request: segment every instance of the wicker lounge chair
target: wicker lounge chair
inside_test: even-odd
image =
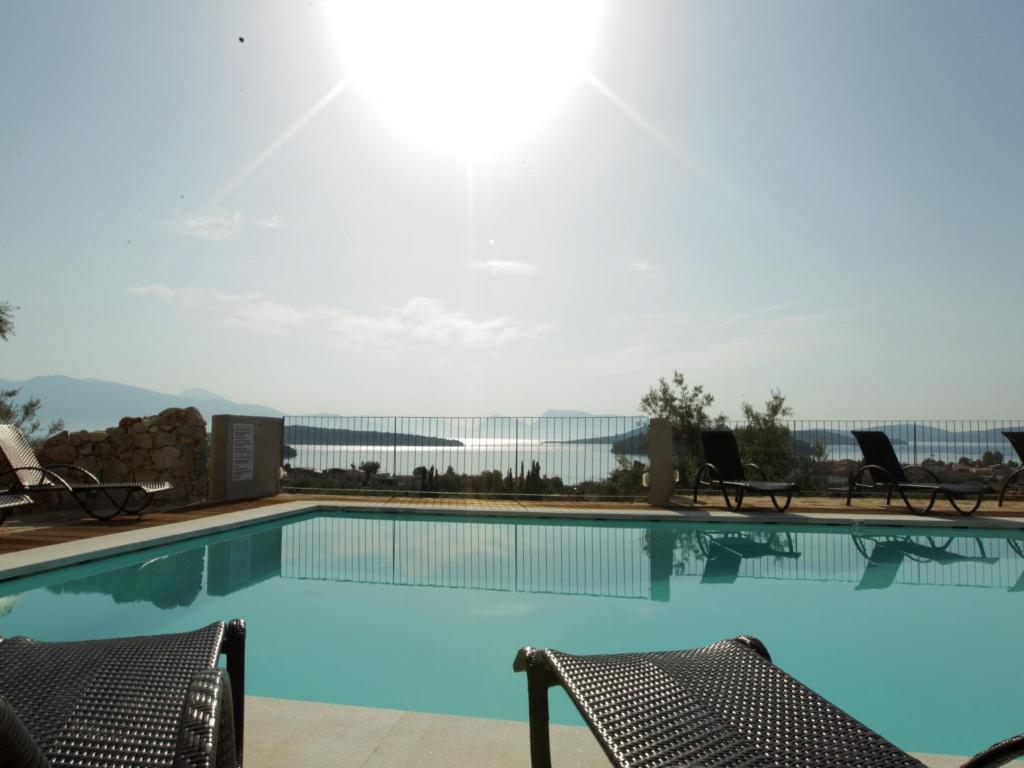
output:
[[[916,514],[926,514],[931,511],[939,495],[943,495],[961,515],[970,515],[980,506],[984,494],[994,492],[988,485],[970,483],[957,484],[942,483],[932,471],[919,465],[901,465],[888,436],[882,431],[852,431],[864,456],[865,464],[851,477],[847,490],[846,505],[850,504],[853,493],[860,490],[882,490],[886,492],[886,505],[890,503],[894,489],[898,493],[909,510]],[[920,510],[914,507],[907,495],[906,491],[929,493],[930,497],[926,506]],[[932,482],[909,482],[906,472],[911,469],[924,473]],[[957,504],[957,499],[975,497],[974,505],[970,509],[962,508]],[[869,471],[873,482],[864,482],[863,477]]]
[[[742,561],[746,559],[754,559],[768,556],[780,558],[797,559],[801,557],[801,553],[795,550],[792,537],[789,533],[783,534],[771,533],[767,541],[758,541],[745,534],[731,533],[716,535],[701,533],[698,538],[698,545],[706,560],[700,583],[733,583],[737,579]]]
[[[32,494],[48,492],[65,492],[70,494],[85,512],[99,519],[107,519],[120,513],[139,514],[150,503],[153,494],[171,489],[171,484],[166,482],[134,481],[104,483],[85,469],[74,465],[60,464],[42,467],[31,445],[18,428],[9,424],[1,424],[0,429],[0,452],[9,468],[0,475],[0,482],[9,477],[14,482],[13,491],[23,494]],[[87,482],[71,482],[55,471],[56,469],[71,470],[87,478]],[[104,495],[113,507],[105,509],[89,503],[97,493]],[[132,498],[137,494],[144,494],[139,506],[130,506]],[[122,491],[124,495],[120,502],[116,498]]]
[[[778,511],[785,512],[790,504],[796,484],[781,482],[770,482],[762,469],[755,464],[742,462],[735,435],[728,430],[702,431],[701,437],[707,463],[701,466],[696,476],[693,492],[693,500],[696,504],[701,487],[718,489],[721,493],[729,510],[740,510],[746,493],[767,494]],[[747,480],[744,471],[749,468],[760,474],[762,480]],[[785,502],[781,506],[776,497],[785,494]],[[730,499],[729,490],[736,496],[734,501]]]
[[[999,558],[987,556],[982,541],[976,538],[979,555],[973,556],[959,554],[949,549],[955,539],[949,538],[941,546],[930,536],[922,543],[907,536],[891,537],[881,537],[853,535],[853,541],[858,551],[868,563],[856,590],[885,589],[893,584],[905,559],[920,562],[934,562],[944,566],[961,563],[977,563],[993,565],[999,562]]]
[[[32,503],[30,498],[21,494],[6,492],[0,492],[0,525],[4,522],[11,511],[16,508],[30,505]]]
[[[76,642],[39,642],[23,637],[0,639],[0,763],[7,768],[38,768],[63,766],[157,768],[234,768],[242,763],[245,623],[236,619],[228,624],[219,621],[199,630],[177,634]],[[217,667],[218,656],[226,653],[227,671]]]
[[[564,687],[613,765],[622,768],[661,768],[689,766],[733,768],[925,768],[922,764],[773,665],[765,647],[756,638],[741,637],[691,651],[575,656],[553,650],[520,649],[512,668],[527,672],[532,768],[550,768],[547,690],[556,684]],[[994,746],[963,764],[963,768],[999,766],[1024,753],[1023,734]]]
[[[1004,437],[1009,441],[1021,460],[1021,466],[1008,477],[1001,487],[998,500],[998,506],[1002,506],[1008,489],[1024,475],[1024,432],[1003,432]]]

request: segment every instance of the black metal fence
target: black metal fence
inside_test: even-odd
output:
[[[815,420],[800,419],[780,422],[788,430],[794,456],[812,456],[819,455],[832,460],[861,460],[860,451],[851,432],[855,430],[877,430],[885,432],[889,436],[900,459],[905,463],[920,463],[926,459],[956,465],[963,457],[972,462],[980,462],[987,454],[992,463],[1001,463],[1008,460],[1021,461],[1002,433],[1008,431],[1024,431],[1024,419],[989,420]],[[743,421],[732,421],[727,424],[732,430],[748,427],[750,423]]]
[[[384,490],[498,496],[552,496],[580,494],[619,496],[641,493],[640,472],[632,462],[646,462],[646,438],[648,417],[393,417],[291,416],[284,418],[284,454],[289,470],[285,485],[289,488],[339,488],[372,492]],[[630,474],[630,483],[616,482],[616,475]]]
[[[401,417],[287,416],[284,428],[284,451],[288,468],[285,487],[291,490],[343,490],[362,493],[403,493],[505,497],[643,498],[642,476],[647,460],[647,416],[452,417]],[[1020,459],[1002,433],[1006,431],[1024,431],[1024,420],[800,420],[782,420],[785,463],[773,465],[778,472],[798,481],[803,490],[812,493],[844,483],[850,468],[841,462],[862,460],[852,430],[878,429],[888,434],[901,461],[947,465],[940,473],[950,479],[995,466],[1002,467],[988,480],[998,482]],[[726,426],[741,432],[752,427],[745,421],[731,421]]]

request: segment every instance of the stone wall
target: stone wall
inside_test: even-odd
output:
[[[154,496],[153,505],[180,505],[202,501],[206,498],[208,453],[206,423],[196,408],[169,408],[157,415],[140,418],[126,417],[117,426],[101,431],[62,432],[49,438],[38,452],[42,464],[75,464],[95,474],[101,481],[146,480],[170,481],[174,489]]]

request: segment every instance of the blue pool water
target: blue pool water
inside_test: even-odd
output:
[[[527,644],[581,653],[687,648],[746,633],[759,636],[782,667],[907,750],[967,754],[1023,728],[1024,533],[955,530],[502,520],[312,512],[303,516],[0,583],[0,635],[26,634],[43,640],[80,639],[186,630],[220,618],[244,617],[249,624],[247,692],[257,695],[508,719],[527,719],[525,679],[510,670],[516,649]],[[552,691],[554,721],[579,723],[563,692]]]

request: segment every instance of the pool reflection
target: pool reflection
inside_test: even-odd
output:
[[[116,603],[148,602],[160,609],[172,609],[192,605],[202,589],[205,555],[205,548],[199,548],[170,555],[156,557],[137,564],[112,570],[75,580],[49,586],[48,590],[58,595],[69,594],[97,593],[109,595]]]
[[[800,558],[802,553],[796,550],[792,534],[773,532],[768,534],[754,535],[738,533],[728,533],[720,535],[701,533],[698,539],[705,562],[701,583],[734,583],[738,577],[744,560],[756,559],[765,557],[790,558]]]
[[[562,526],[556,524],[354,518],[339,516],[310,519],[283,528],[281,578],[612,597],[670,601],[673,587],[695,581],[701,585],[726,585],[759,580],[846,582],[856,591],[885,589],[899,585],[964,586],[1024,591],[1024,543],[990,532],[988,536],[870,535],[832,528],[816,530],[757,527],[666,525],[622,526],[601,524]]]
[[[884,589],[893,585],[905,560],[920,563],[933,563],[943,566],[967,563],[993,565],[999,562],[999,557],[986,556],[985,545],[981,538],[976,537],[972,540],[978,549],[975,555],[962,554],[951,549],[956,539],[948,537],[941,544],[932,536],[917,537],[899,536],[873,537],[853,535],[853,539],[858,551],[867,562],[863,575],[855,590]],[[969,546],[970,540],[966,537],[959,538]]]
[[[415,519],[326,515],[248,534],[46,587],[54,594],[108,594],[116,603],[147,602],[162,610],[190,606],[203,591],[210,597],[224,597],[271,579],[302,579],[402,586],[561,594],[669,602],[674,590],[706,585],[756,584],[757,580],[846,582],[857,592],[916,585],[980,587],[1024,593],[1024,536],[986,535],[872,534],[833,528],[812,529],[757,526],[627,525]],[[17,599],[13,596],[1,610],[11,612]]]
[[[225,596],[281,575],[282,530],[276,529],[254,534],[207,546],[207,556],[208,568],[206,593],[212,596]]]

